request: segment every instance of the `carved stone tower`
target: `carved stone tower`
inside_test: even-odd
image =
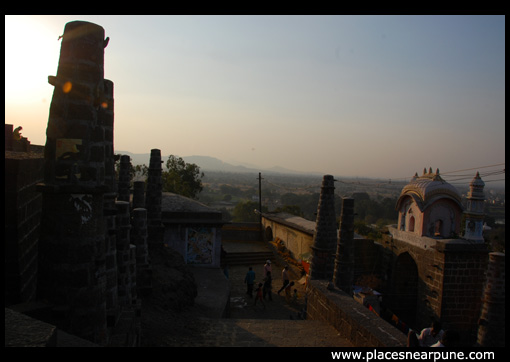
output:
[[[333,283],[337,287],[352,296],[352,287],[354,283],[354,198],[343,198],[342,203],[342,209],[340,221],[340,225],[338,235],[338,246],[335,261],[335,273]]]
[[[312,253],[312,258],[310,270],[310,277],[313,279],[318,279],[331,281],[333,276],[335,253],[337,246],[337,237],[336,216],[334,204],[334,180],[332,175],[325,175],[323,179],[318,207],[316,223],[316,228],[313,240]]]
[[[106,241],[106,223],[104,215],[104,195],[111,192],[111,180],[106,181],[106,176],[111,177],[109,168],[105,173],[105,155],[110,154],[113,143],[113,110],[109,108],[113,101],[113,83],[104,79],[104,49],[106,45],[103,28],[95,24],[81,21],[66,23],[63,36],[57,75],[48,77],[48,82],[55,87],[50,108],[45,149],[44,183],[39,185],[42,197],[41,233],[39,247],[39,266],[38,285],[39,297],[52,304],[52,314],[58,327],[68,332],[103,345],[106,338]]]
[[[147,220],[148,244],[158,245],[163,243],[164,227],[162,223],[161,209],[162,201],[162,168],[161,151],[158,149],[152,149],[151,152],[148,174],[148,179],[146,192],[145,207],[147,211]]]

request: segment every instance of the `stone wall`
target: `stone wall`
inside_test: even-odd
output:
[[[315,222],[310,221],[293,215],[282,213],[273,214],[265,213],[262,216],[262,227],[264,231],[264,241],[268,242],[278,239],[282,241],[285,247],[290,253],[293,258],[298,261],[303,259],[307,261],[311,260],[313,240],[315,226]]]
[[[41,154],[5,151],[5,279],[5,301],[7,305],[31,301],[35,298],[37,274],[38,240],[39,236],[42,198],[40,193],[36,192],[36,184],[42,181],[44,161]]]
[[[473,243],[465,241],[457,243],[453,240],[449,242],[438,243],[437,249],[439,254],[444,255],[444,261],[442,293],[440,294],[441,302],[441,320],[447,323],[449,327],[458,331],[463,342],[468,345],[474,345],[479,327],[478,322],[482,305],[482,298],[488,264],[488,253],[485,244]]]
[[[247,222],[245,223],[231,223],[224,225],[221,230],[222,240],[231,241],[262,241],[263,239],[261,232],[260,222],[252,223]]]
[[[291,254],[294,259],[299,260],[304,259],[309,259],[311,255],[311,247],[313,244],[313,235],[277,223],[278,222],[272,222],[270,223],[273,235],[273,240],[279,239],[282,240],[286,248]],[[269,223],[265,224],[269,225]]]
[[[487,277],[482,300],[482,309],[480,317],[479,324],[477,344],[481,346],[501,347],[505,347],[505,311],[506,307],[505,300],[505,254],[498,252],[489,253],[489,265],[487,273]]]
[[[445,328],[454,329],[459,333],[462,345],[473,345],[476,339],[481,303],[481,299],[488,259],[486,245],[459,239],[440,239],[426,238],[422,243],[412,242],[407,238],[400,239],[402,232],[390,227],[390,235],[386,235],[382,244],[386,257],[380,267],[387,272],[388,280],[388,287],[384,299],[390,309],[414,329],[418,330],[430,326],[432,320],[441,320]],[[405,286],[414,272],[417,277],[414,288],[415,298],[412,304],[410,298],[403,304],[401,295],[410,291]],[[415,317],[411,319],[406,318],[411,312]]]
[[[352,344],[358,347],[401,347],[406,346],[407,338],[403,333],[383,320],[367,308],[355,301],[348,295],[344,292],[338,289],[328,289],[328,282],[321,280],[310,280],[308,285],[307,298],[307,319],[316,320],[320,320],[330,324],[339,332],[341,336],[350,340]]]

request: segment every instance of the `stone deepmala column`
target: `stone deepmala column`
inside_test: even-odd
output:
[[[48,82],[55,87],[50,108],[44,157],[45,157],[44,184],[38,185],[43,197],[39,249],[38,297],[52,304],[55,323],[62,330],[100,344],[106,342],[106,308],[105,243],[104,194],[109,190],[105,183],[105,131],[98,112],[105,99],[105,87],[103,66],[105,41],[103,27],[87,22],[78,21],[67,23],[64,30],[57,75],[48,77]]]
[[[334,180],[332,175],[325,175],[323,178],[320,197],[317,214],[316,224],[316,228],[313,240],[312,253],[312,259],[310,269],[310,278],[331,281],[333,276],[334,268],[334,260],[337,243],[337,237],[336,216],[334,204]]]
[[[353,291],[352,288],[354,281],[354,198],[343,198],[342,203],[342,210],[338,235],[338,243],[337,252],[335,260],[335,270],[333,282],[336,287],[351,295]]]
[[[105,184],[108,189],[104,196],[104,214],[107,230],[105,238],[106,260],[106,289],[105,293],[107,316],[107,326],[112,327],[117,319],[118,311],[117,269],[116,254],[116,208],[115,203],[117,196],[117,183],[115,175],[114,134],[114,85],[112,81],[104,79],[104,97],[103,101],[98,109],[98,119],[104,130],[105,174]]]
[[[164,228],[162,224],[162,217],[161,213],[162,207],[162,168],[161,151],[158,149],[152,149],[151,152],[148,174],[148,178],[145,202],[147,213],[148,243],[156,245],[162,244]]]
[[[117,270],[117,275],[118,281],[117,285],[118,293],[118,302],[120,306],[127,306],[132,304],[132,280],[133,276],[131,274],[131,257],[130,236],[131,228],[129,203],[125,201],[116,201],[117,212],[116,221],[116,227],[117,231],[116,240]]]
[[[130,156],[126,155],[121,155],[120,158],[119,176],[118,187],[118,193],[117,200],[122,201],[130,202],[130,171],[131,165],[130,160]]]
[[[145,182],[143,181],[134,181],[133,184],[133,192],[132,207],[133,209],[140,208],[145,208]]]
[[[482,307],[479,321],[477,345],[484,347],[505,347],[505,311],[506,307],[505,302],[505,254],[500,252],[493,252],[489,254],[489,262],[486,278],[486,283],[482,298]]]
[[[136,246],[136,282],[138,294],[144,296],[150,294],[152,287],[151,278],[152,274],[149,259],[147,240],[147,210],[143,208],[136,208],[132,210],[132,217],[131,221],[132,227],[131,238],[131,243]]]

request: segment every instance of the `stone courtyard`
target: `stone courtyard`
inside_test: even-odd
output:
[[[156,305],[144,302],[142,324],[142,346],[180,347],[352,347],[349,341],[341,337],[333,327],[323,322],[299,319],[298,313],[302,311],[305,305],[304,285],[299,283],[296,276],[292,279],[298,292],[297,303],[288,304],[283,292],[278,296],[277,292],[282,285],[281,271],[284,267],[273,261],[273,286],[272,301],[265,300],[265,308],[259,301],[254,307],[254,301],[246,293],[245,275],[248,270],[248,265],[236,265],[228,268],[228,282],[223,285],[210,285],[210,283],[220,284],[222,273],[219,269],[205,271],[200,268],[193,268],[198,288],[198,295],[194,305],[185,309],[180,313],[167,311],[163,313]],[[251,266],[256,274],[256,283],[262,279],[263,264],[255,264]],[[246,242],[245,247],[249,249],[256,248],[268,248],[261,242]],[[220,318],[223,301],[229,303],[226,318]],[[230,289],[230,295],[224,291],[226,285]]]

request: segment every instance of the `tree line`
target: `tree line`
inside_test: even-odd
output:
[[[196,164],[191,163],[187,163],[180,157],[170,155],[165,164],[166,168],[162,170],[162,191],[175,193],[193,199],[198,199],[199,194],[203,189],[202,179],[204,174]],[[148,175],[148,167],[144,164],[142,165],[131,165],[130,172],[131,180],[146,180]],[[117,174],[120,164],[116,162],[116,170]]]

